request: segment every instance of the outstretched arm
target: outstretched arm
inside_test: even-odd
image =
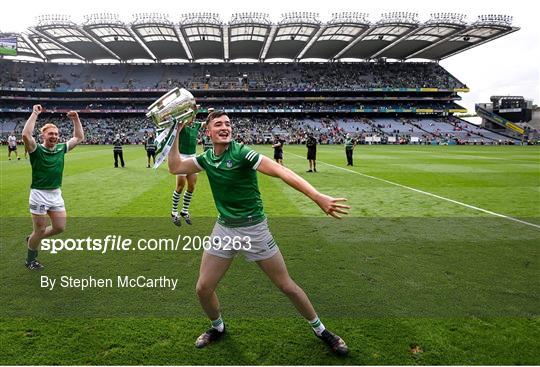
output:
[[[189,174],[196,173],[201,171],[194,161],[195,158],[186,159],[182,159],[179,152],[179,136],[183,126],[182,124],[179,124],[177,134],[173,144],[168,154],[168,166],[170,174]]]
[[[32,113],[25,124],[23,129],[22,134],[23,141],[27,151],[31,154],[36,148],[36,142],[33,136],[33,131],[35,127],[35,124],[39,115],[43,110],[42,105],[34,105]]]
[[[304,179],[289,169],[279,164],[264,155],[260,164],[257,169],[260,172],[273,177],[279,177],[290,186],[304,194],[316,203],[326,214],[336,218],[341,218],[339,214],[348,214],[348,210],[350,206],[339,203],[348,200],[344,198],[334,198],[319,192],[308,182]]]
[[[66,114],[71,120],[73,124],[74,127],[73,136],[67,143],[69,151],[70,150],[72,150],[77,145],[81,143],[84,139],[84,134],[83,130],[82,125],[77,112],[75,111],[70,111]]]

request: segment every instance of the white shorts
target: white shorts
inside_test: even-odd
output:
[[[45,215],[49,211],[65,211],[64,201],[62,197],[62,193],[60,188],[56,189],[50,190],[30,189],[29,205],[30,213],[37,215]]]
[[[196,157],[196,154],[184,154],[180,153],[181,159],[183,160],[188,159],[192,157]],[[184,177],[188,175],[186,174],[177,174],[177,176],[182,176]],[[196,174],[198,173],[193,173]]]
[[[267,259],[279,252],[279,248],[269,229],[267,219],[262,222],[251,226],[230,228],[217,223],[215,225],[211,235],[212,243],[212,247],[204,251],[208,253],[223,258],[234,258],[238,252],[242,253],[247,261],[259,261]]]

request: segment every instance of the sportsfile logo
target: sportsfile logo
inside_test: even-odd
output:
[[[94,238],[90,237],[74,239],[72,238],[65,239],[49,238],[41,240],[41,250],[56,254],[62,251],[90,251],[104,254],[108,252],[129,251],[187,251],[214,250],[250,250],[252,246],[250,236],[224,236],[220,237],[216,236],[193,236],[179,235],[175,238],[141,238],[136,240],[119,235],[108,235],[103,238]]]

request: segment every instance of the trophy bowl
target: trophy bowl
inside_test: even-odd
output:
[[[151,118],[154,123],[159,130],[164,129],[172,125],[175,120],[182,124],[183,124],[192,119],[197,113],[197,105],[194,97],[190,92],[183,88],[174,88],[162,96],[148,107],[147,117]]]

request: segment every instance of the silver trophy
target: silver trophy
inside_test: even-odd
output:
[[[197,113],[197,105],[194,97],[190,92],[183,88],[174,88],[161,97],[148,107],[147,117],[151,118],[158,130],[162,130],[172,125],[175,120],[182,124],[183,124],[192,119]]]

